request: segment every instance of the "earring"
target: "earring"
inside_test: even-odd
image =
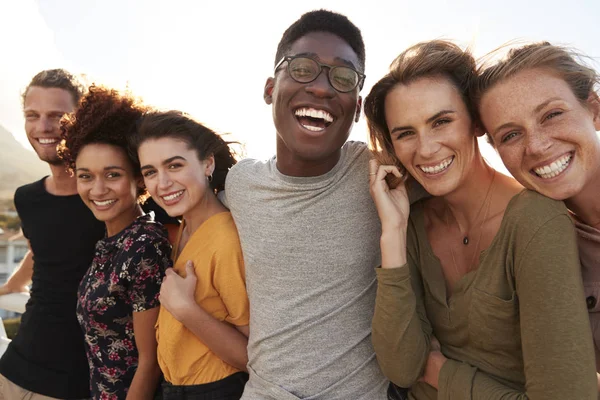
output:
[[[213,181],[213,176],[212,174],[208,176],[207,179],[209,183]]]

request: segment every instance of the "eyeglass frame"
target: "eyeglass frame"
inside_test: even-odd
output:
[[[305,84],[313,82],[320,76],[323,71],[323,67],[326,67],[330,70],[327,74],[327,78],[329,83],[337,92],[342,93],[348,93],[359,87],[359,91],[362,90],[366,76],[366,75],[349,66],[344,65],[340,66],[331,65],[319,62],[319,61],[309,56],[305,55],[288,56],[283,57],[275,66],[274,71],[275,73],[279,69],[284,62],[288,62],[287,69],[288,75],[296,82]],[[289,71],[289,61],[298,58],[304,58],[309,59],[313,61],[318,65],[319,71],[312,80],[305,82],[301,82],[296,80]],[[358,76],[358,80],[356,85],[351,89],[347,91],[341,91],[334,87],[332,83],[329,75],[334,68],[347,68],[353,70]]]

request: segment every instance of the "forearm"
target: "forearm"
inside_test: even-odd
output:
[[[22,292],[27,290],[26,286],[30,284],[32,279],[33,271],[33,255],[31,251],[28,251],[23,259],[19,265],[7,281],[4,286],[9,290],[5,291],[8,293],[15,292]]]
[[[406,232],[399,229],[392,229],[384,230],[380,240],[382,263],[382,268],[397,268],[407,264],[406,247]]]
[[[159,366],[156,359],[144,361],[140,360],[135,374],[127,394],[127,400],[153,400],[159,381],[161,374]]]
[[[387,270],[383,269],[377,269],[378,285],[372,333],[372,338],[378,361],[384,373],[392,382],[402,387],[411,387],[418,379],[422,373],[428,358],[430,347],[431,328],[422,306],[416,296],[411,283],[411,276],[408,264],[401,267]]]
[[[218,357],[225,362],[240,370],[244,371],[248,370],[246,366],[248,361],[247,350],[248,339],[232,325],[226,322],[217,320],[198,305],[194,304],[183,316],[181,322],[213,352]]]

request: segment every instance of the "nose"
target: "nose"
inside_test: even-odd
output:
[[[93,183],[90,191],[90,195],[94,197],[98,196],[99,197],[103,196],[108,191],[104,181],[103,179],[95,179]]]
[[[158,177],[158,188],[159,190],[163,190],[168,189],[170,185],[171,187],[172,182],[170,178],[168,173],[158,172],[157,171]]]
[[[329,81],[327,68],[323,68],[315,80],[306,84],[306,91],[312,94],[317,97],[322,98],[330,98],[336,95],[336,91],[332,86]]]
[[[39,120],[39,127],[41,132],[46,133],[51,133],[54,129],[56,125],[56,123],[51,119],[45,116],[41,116]]]
[[[418,145],[417,149],[419,156],[425,159],[433,157],[440,147],[439,143],[435,139],[429,135],[424,135],[418,134]]]
[[[542,156],[547,153],[547,152],[552,145],[552,140],[550,136],[538,130],[536,131],[530,131],[527,135],[526,146],[525,151],[527,155],[536,156]]]

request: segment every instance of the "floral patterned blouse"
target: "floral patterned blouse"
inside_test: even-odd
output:
[[[94,258],[90,267],[80,283],[78,294],[77,317],[84,333],[87,357],[90,369],[90,388],[93,400],[118,400],[125,399],[136,370],[138,361],[138,353],[135,343],[133,327],[133,312],[139,312],[160,306],[158,296],[165,269],[171,266],[170,256],[171,248],[167,238],[167,233],[161,224],[154,222],[152,213],[139,217],[129,226],[116,235],[100,240],[96,245]]]

